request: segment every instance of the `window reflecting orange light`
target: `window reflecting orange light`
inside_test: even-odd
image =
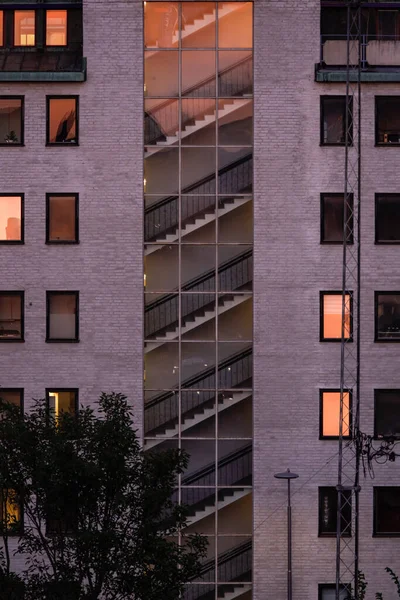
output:
[[[21,196],[0,196],[0,240],[5,241],[17,241],[21,239]]]
[[[46,13],[46,46],[67,46],[67,10],[48,10]]]
[[[339,436],[340,404],[340,391],[333,392],[323,392],[322,399],[322,436]],[[350,396],[349,392],[345,392],[344,395],[343,418],[343,435],[347,437],[349,436],[350,413]]]
[[[31,10],[21,10],[23,11],[16,10],[14,13],[14,46],[35,46],[35,11]]]
[[[18,526],[21,518],[20,507],[14,490],[3,489],[0,495],[0,529],[6,530],[10,530]]]
[[[342,334],[341,330],[342,326],[342,295],[340,294],[326,294],[323,298],[323,339],[341,339]],[[345,326],[345,337],[347,340],[350,336],[350,295],[346,295]]]
[[[0,11],[0,46],[2,46],[4,45],[3,32],[3,11]]]

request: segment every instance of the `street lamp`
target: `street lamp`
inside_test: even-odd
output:
[[[290,481],[299,477],[299,475],[291,472],[288,468],[287,471],[282,473],[278,473],[274,475],[275,478],[280,479],[286,479],[288,483],[287,523],[287,545],[288,549],[287,572],[287,599],[292,600],[292,542],[291,538],[292,536],[291,507]]]

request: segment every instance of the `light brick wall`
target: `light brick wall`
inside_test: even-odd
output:
[[[137,424],[141,429],[142,415],[142,325],[143,270],[142,265],[142,95],[142,2],[87,0],[84,4],[84,51],[88,64],[87,82],[81,84],[37,83],[0,84],[0,94],[21,94],[25,96],[25,148],[0,148],[0,192],[25,192],[25,246],[0,246],[0,290],[25,290],[25,343],[0,343],[0,386],[25,388],[25,405],[29,408],[31,398],[43,397],[46,387],[78,387],[82,405],[94,402],[102,391],[119,391],[126,394],[134,408]],[[45,196],[46,192],[80,192],[80,244],[73,246],[45,246]],[[45,291],[50,290],[80,290],[80,344],[45,344],[46,298]],[[45,147],[46,94],[78,94],[80,98],[80,147]]]
[[[319,388],[339,386],[340,344],[319,343],[319,290],[341,289],[342,247],[320,245],[320,192],[343,192],[344,180],[344,148],[319,147],[320,124],[319,97],[323,94],[345,94],[344,84],[318,84],[314,82],[314,64],[319,60],[319,0],[304,2],[255,0],[255,212],[254,357],[254,523],[255,529],[254,600],[283,600],[286,596],[286,484],[273,479],[273,474],[288,467],[301,475],[291,488],[302,490],[293,497],[293,597],[297,600],[317,599],[317,584],[335,581],[335,540],[318,538],[318,486],[337,484],[337,457],[324,467],[329,458],[338,451],[336,441],[319,441]],[[367,85],[363,87],[362,280],[362,310],[361,428],[368,433],[373,433],[373,388],[400,386],[399,349],[397,345],[374,344],[374,290],[400,290],[399,248],[374,246],[374,192],[400,192],[398,172],[399,148],[374,148],[374,94],[400,94],[400,84]],[[375,467],[375,481],[361,478],[360,543],[360,568],[365,572],[371,597],[378,591],[387,591],[388,600],[395,598],[395,590],[383,568],[391,565],[400,572],[399,559],[400,539],[372,539],[372,485],[400,485],[399,463]]]

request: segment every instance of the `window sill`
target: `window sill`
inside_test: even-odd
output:
[[[322,343],[338,343],[340,344],[342,340],[340,339],[342,338],[320,338],[319,342],[320,341]],[[344,340],[348,343],[352,343],[353,341],[353,339],[351,338]]]
[[[0,240],[0,245],[6,245],[4,246],[11,245],[13,246],[18,245],[24,245],[24,240]]]
[[[17,339],[7,338],[7,339],[0,337],[0,343],[23,343],[26,341],[23,339]]]
[[[398,147],[396,148],[400,147],[400,142],[390,143],[377,143],[376,141],[375,146],[376,147]]]
[[[337,536],[336,532],[332,533],[327,533],[319,532],[318,534],[318,538],[336,538]],[[352,536],[351,534],[347,533],[345,534],[341,534],[341,537],[346,538],[351,538]]]
[[[399,344],[400,342],[400,338],[395,339],[391,338],[377,338],[375,337],[374,339],[374,343],[390,343]]]
[[[321,240],[320,243],[320,245],[327,246],[343,246],[343,241],[325,241]],[[355,243],[352,241],[347,241],[346,245],[352,245]]]
[[[13,147],[17,147],[22,148],[20,147],[25,147],[25,143],[0,143],[0,147],[5,147],[9,148]]]
[[[341,143],[326,143],[320,142],[320,147],[344,147],[346,146],[345,142]],[[354,144],[350,144],[350,147],[354,146],[352,145]]]
[[[46,142],[46,147],[79,147],[79,142],[60,142],[56,143]]]
[[[46,343],[64,343],[75,344],[80,342],[80,339],[52,339],[46,338]]]
[[[324,436],[320,434],[319,439],[321,441],[337,441],[341,438],[338,436]],[[351,440],[352,438],[352,436],[343,436],[343,439],[347,440]]]
[[[392,533],[381,533],[373,532],[372,537],[377,538],[400,538],[400,532]]]
[[[54,246],[61,245],[79,245],[80,241],[79,240],[73,241],[65,240],[46,240],[45,244],[48,245],[52,246],[53,244]]]
[[[386,246],[395,245],[400,245],[400,239],[398,240],[390,240],[386,241],[382,240],[375,240],[375,245],[388,245]]]

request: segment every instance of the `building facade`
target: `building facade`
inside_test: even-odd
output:
[[[190,506],[189,531],[204,533],[210,543],[200,579],[187,584],[186,600],[279,600],[286,597],[286,486],[273,475],[289,468],[301,476],[293,484],[293,597],[299,600],[335,598],[336,496],[339,409],[345,116],[346,9],[343,1],[256,0],[249,2],[107,0],[59,1],[6,0],[0,3],[0,378],[2,395],[29,408],[32,399],[46,396],[53,410],[76,410],[79,405],[95,401],[101,391],[121,391],[129,397],[147,451],[182,447],[192,456],[187,471],[180,479],[176,498]],[[361,430],[379,440],[400,435],[400,379],[398,369],[400,282],[398,259],[400,236],[400,180],[396,163],[400,144],[400,2],[365,3],[363,16],[362,71],[361,372]],[[384,567],[399,571],[400,483],[397,461],[374,465],[375,479],[362,478],[360,498],[360,566],[370,584],[369,591],[395,596]],[[346,314],[346,331],[351,335],[351,316]],[[351,418],[343,415],[350,438]]]

